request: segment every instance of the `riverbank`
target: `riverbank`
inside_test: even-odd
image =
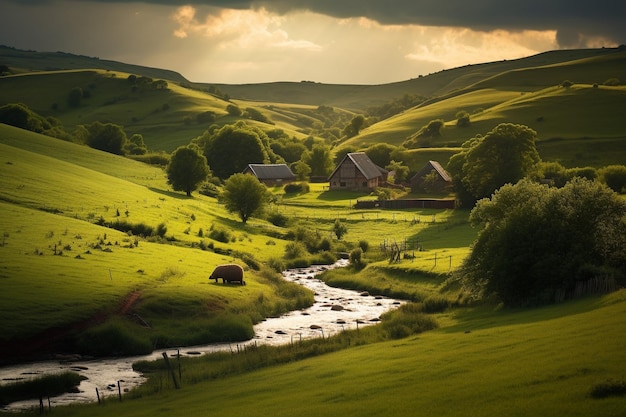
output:
[[[283,275],[284,279],[309,288],[315,293],[315,303],[307,309],[290,312],[282,316],[265,320],[255,326],[255,338],[241,343],[224,343],[154,351],[150,355],[116,358],[81,360],[77,357],[52,360],[15,365],[0,368],[0,383],[7,383],[24,378],[30,378],[66,370],[72,370],[87,378],[80,384],[78,392],[66,394],[50,399],[52,406],[56,406],[81,402],[97,402],[96,387],[103,397],[118,395],[118,381],[122,392],[129,391],[145,382],[145,378],[139,373],[133,370],[132,364],[139,361],[160,359],[164,351],[170,356],[182,355],[195,357],[202,354],[220,351],[233,351],[254,344],[280,345],[317,337],[329,337],[345,330],[355,329],[378,323],[382,314],[401,305],[402,301],[339,288],[329,287],[316,276],[331,268],[345,266],[347,261],[343,260],[331,266],[315,266],[285,271]],[[17,410],[38,407],[38,400],[11,403],[6,410]]]

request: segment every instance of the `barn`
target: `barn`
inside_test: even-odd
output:
[[[441,192],[450,189],[452,186],[452,179],[448,172],[436,161],[431,160],[410,179],[412,191]]]
[[[374,164],[368,156],[363,152],[356,152],[352,153],[348,153],[338,165],[329,177],[329,190],[335,190],[367,191],[386,184],[388,171]]]
[[[295,181],[296,177],[286,164],[250,164],[244,169],[243,173],[254,175],[258,180],[268,186],[277,186]]]

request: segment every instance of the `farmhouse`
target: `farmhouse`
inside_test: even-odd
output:
[[[353,153],[348,153],[339,164],[332,173],[329,178],[329,190],[372,190],[386,183],[388,174],[388,171],[374,164],[368,156],[363,152],[357,152]]]
[[[452,180],[449,174],[438,162],[430,160],[427,164],[416,173],[410,180],[412,191],[417,191],[438,192],[443,191],[452,187]]]
[[[286,164],[250,164],[244,169],[243,173],[254,175],[258,180],[268,186],[272,186],[279,185],[295,181],[296,177]]]

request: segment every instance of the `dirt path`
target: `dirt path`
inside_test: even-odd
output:
[[[138,290],[130,293],[124,297],[118,306],[111,312],[99,312],[87,319],[83,320],[63,326],[50,328],[34,336],[22,339],[8,341],[4,340],[0,340],[0,365],[3,365],[30,360],[38,360],[49,359],[58,355],[62,357],[72,352],[71,340],[73,335],[104,322],[113,316],[118,315],[122,316],[130,314],[133,308],[141,296],[142,292]]]

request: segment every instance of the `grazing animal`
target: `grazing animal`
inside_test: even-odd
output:
[[[246,285],[243,277],[244,273],[243,269],[240,265],[234,264],[225,264],[217,266],[209,277],[209,280],[214,279],[217,283],[219,278],[221,278],[223,283],[228,282],[238,282],[242,285]]]

